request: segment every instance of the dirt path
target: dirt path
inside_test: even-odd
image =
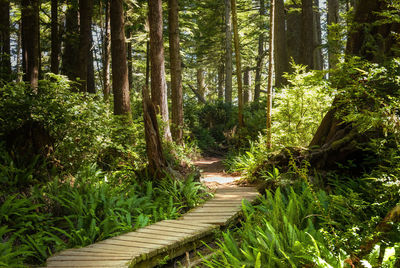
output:
[[[237,176],[230,174],[224,173],[224,167],[221,158],[213,157],[207,157],[199,160],[195,161],[195,165],[201,170],[202,178],[201,180],[208,186],[213,188],[215,187],[217,188],[223,186],[223,187],[230,186],[235,186],[234,180],[235,181],[241,178]]]

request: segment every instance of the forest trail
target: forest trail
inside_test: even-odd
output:
[[[225,173],[222,158],[214,157],[206,157],[198,160],[193,163],[200,169],[202,177],[201,176],[201,181],[209,187],[212,188],[217,188],[231,186],[235,185],[235,181],[240,179],[241,177],[235,174],[229,174]]]
[[[249,202],[255,201],[259,194],[255,187],[238,187],[234,182],[240,176],[232,176],[224,173],[222,160],[218,158],[205,158],[194,163],[202,170],[202,180],[206,185],[215,190],[213,198],[186,213],[176,220],[164,220],[134,231],[101,241],[83,248],[65,250],[54,255],[47,260],[47,267],[153,267],[166,260],[175,258],[202,246],[204,242],[214,241],[215,232],[221,228],[225,228],[236,221],[240,214],[243,199]]]

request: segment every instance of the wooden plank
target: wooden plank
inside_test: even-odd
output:
[[[199,226],[194,224],[188,224],[184,222],[181,221],[183,220],[179,220],[179,221],[170,222],[166,222],[164,221],[163,225],[165,226],[176,227],[181,228],[187,230],[199,230]],[[211,225],[210,225],[208,226],[213,226]]]
[[[143,253],[143,249],[139,248],[124,246],[109,244],[98,242],[87,247],[90,248],[95,248],[100,249],[100,248],[108,251],[111,252],[117,251],[122,252],[128,252],[132,254],[133,255],[135,255]]]
[[[195,230],[189,230],[181,228],[177,227],[179,226],[174,227],[159,225],[151,225],[146,227],[146,229],[150,230],[154,230],[170,232],[175,233],[181,233],[190,235],[196,233],[194,232],[199,231],[199,229]]]
[[[150,249],[156,249],[161,248],[168,244],[159,244],[157,245],[149,242],[149,243],[138,242],[129,240],[130,239],[125,239],[122,237],[118,238],[120,239],[109,239],[102,241],[102,243],[112,245],[120,245],[130,247],[134,247],[139,249],[140,248],[144,250],[142,251],[146,251]]]
[[[153,230],[143,229],[145,228],[137,230],[133,233],[129,233],[125,234],[125,236],[138,237],[150,239],[152,239],[156,241],[160,240],[161,241],[174,241],[181,238],[187,236],[184,234],[172,234],[174,235],[168,234],[166,236],[165,232],[162,232],[154,230],[152,231]]]
[[[127,267],[129,263],[130,262],[125,260],[105,261],[82,261],[79,260],[75,261],[70,261],[66,262],[62,261],[52,261],[47,263],[48,266],[53,267]]]
[[[209,224],[199,223],[190,223],[189,227],[190,226],[203,227],[211,227],[213,226]],[[170,223],[179,222],[179,224],[184,224],[186,223],[182,223],[180,219],[176,219],[178,220],[166,220],[164,221]]]
[[[122,236],[114,237],[113,239],[117,240],[121,240],[135,242],[139,244],[142,244],[151,246],[168,245],[170,242],[170,240],[159,240],[161,239],[156,240],[152,238],[146,238],[134,236],[126,235],[128,236]]]
[[[93,256],[89,255],[80,255],[70,256],[61,255],[53,257],[50,261],[49,259],[50,262],[59,261],[111,261],[120,260],[118,261],[131,260],[133,256],[105,256],[99,255]]]

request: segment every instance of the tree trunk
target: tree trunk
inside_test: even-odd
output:
[[[183,144],[183,98],[182,83],[181,64],[180,47],[178,15],[179,9],[178,4],[178,0],[168,0],[168,12],[169,31],[170,61],[171,84],[172,102],[172,121],[173,125],[172,132],[172,136],[174,140],[177,144]]]
[[[79,0],[80,22],[80,27],[79,50],[79,66],[76,67],[79,68],[80,90],[82,92],[87,92],[88,76],[88,58],[90,49],[91,31],[91,18],[92,14],[93,0]]]
[[[201,99],[205,99],[205,93],[206,89],[205,82],[204,73],[204,69],[200,67],[201,68],[198,68],[196,73],[197,83],[197,91],[198,93],[201,97]]]
[[[321,49],[322,43],[322,38],[321,23],[319,7],[319,2],[318,0],[314,0],[314,6],[315,4],[314,13],[314,17],[313,19],[314,27],[313,31],[314,35],[314,56],[313,54],[314,60],[314,69],[319,70],[323,70],[323,60],[322,47]]]
[[[106,0],[105,15],[105,30],[103,39],[104,41],[104,50],[103,55],[104,53],[103,64],[103,89],[104,101],[108,101],[110,93],[110,56],[111,52],[110,33],[110,0]]]
[[[164,138],[170,142],[172,139],[169,124],[168,108],[165,75],[164,57],[163,34],[162,7],[162,0],[148,0],[149,9],[150,43],[151,80],[151,98],[153,103],[158,109],[164,123]]]
[[[39,68],[39,0],[21,0],[22,37],[23,63],[24,81],[29,82],[31,87],[36,90],[38,86]]]
[[[132,52],[132,48],[131,33],[130,29],[128,29],[126,30],[127,36],[127,54],[128,70],[128,74],[129,90],[132,91],[133,85],[133,69]]]
[[[65,41],[64,39],[65,46],[63,54],[62,65],[62,73],[67,76],[71,80],[75,80],[78,75],[79,57],[79,35],[78,12],[78,0],[67,0],[68,8],[66,14],[66,18]]]
[[[274,20],[274,42],[275,42],[274,46],[275,50],[274,52],[275,74],[275,83],[277,87],[281,87],[286,84],[287,84],[287,80],[283,76],[284,72],[289,72],[289,62],[287,50],[286,35],[285,17],[284,2],[283,0],[276,0]]]
[[[314,69],[314,37],[315,39],[314,30],[314,21],[313,4],[313,0],[302,0],[302,20],[301,43],[301,62],[299,63],[306,65],[309,69]]]
[[[239,41],[238,24],[237,17],[236,4],[236,0],[231,0],[232,16],[233,27],[234,33],[235,55],[236,59],[236,72],[237,76],[238,92],[238,119],[239,127],[243,127],[244,123],[243,118],[243,93],[242,78],[241,61],[240,48]]]
[[[272,60],[273,62],[274,46],[274,24],[275,18],[274,20],[275,12],[275,0],[271,0],[270,15],[270,29],[269,52],[268,75],[267,98],[267,118],[266,122],[267,140],[267,148],[270,149],[272,148],[271,130],[272,120],[271,116],[272,108],[272,87],[273,67]]]
[[[4,14],[0,16],[0,85],[2,84],[2,80],[7,81],[11,81],[11,71],[10,48],[10,0],[0,0],[0,14]]]
[[[128,79],[128,71],[126,59],[126,48],[124,28],[123,0],[111,0],[110,5],[111,38],[112,71],[112,84],[114,96],[114,115],[127,115],[128,118],[131,118],[131,112]]]
[[[265,23],[263,22],[263,18],[265,14],[265,5],[264,0],[260,0],[260,6],[259,10],[260,20],[260,30],[261,30],[258,41],[258,53],[256,63],[255,85],[254,96],[254,100],[256,101],[259,99],[260,95],[261,86],[262,82],[261,81],[264,62],[265,53],[264,50],[264,33]]]
[[[90,42],[88,54],[87,71],[87,92],[90,93],[94,94],[96,93],[95,82],[94,65],[93,48],[93,38],[91,34],[90,38]]]
[[[22,55],[21,51],[22,47],[22,24],[21,19],[18,24],[17,39],[17,45],[16,66],[17,75],[16,80],[17,82],[21,82],[23,78],[22,77],[21,69],[22,65],[21,66]]]
[[[60,44],[59,32],[58,13],[58,0],[51,0],[51,72],[55,74],[59,74],[59,64]]]
[[[225,43],[225,50],[226,55],[225,62],[225,102],[227,103],[231,103],[232,101],[232,31],[231,8],[231,4],[230,0],[225,0],[225,36],[226,34]]]
[[[328,9],[327,19],[328,29],[328,53],[329,69],[334,69],[338,63],[339,59],[338,55],[340,52],[339,34],[334,25],[338,23],[339,21],[339,1],[337,0],[329,0],[327,1]]]
[[[224,78],[225,68],[223,63],[221,63],[218,67],[218,88],[217,86],[218,94],[218,98],[219,100],[223,100],[224,94],[224,88],[223,90],[224,82]]]
[[[287,14],[287,46],[289,59],[293,59],[296,64],[302,63],[301,55],[302,48],[301,44],[302,36],[302,17],[301,13],[297,10],[302,7],[295,5],[288,6],[289,10]]]
[[[250,68],[248,67],[244,69],[243,78],[243,83],[244,85],[243,90],[244,88],[243,100],[244,104],[247,104],[250,100],[251,94],[251,77]]]

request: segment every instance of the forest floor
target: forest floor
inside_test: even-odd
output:
[[[201,180],[205,185],[211,188],[217,188],[230,186],[232,187],[236,186],[238,181],[242,177],[238,174],[229,174],[224,171],[223,159],[218,157],[205,157],[198,160],[194,163],[200,170],[202,175]]]

